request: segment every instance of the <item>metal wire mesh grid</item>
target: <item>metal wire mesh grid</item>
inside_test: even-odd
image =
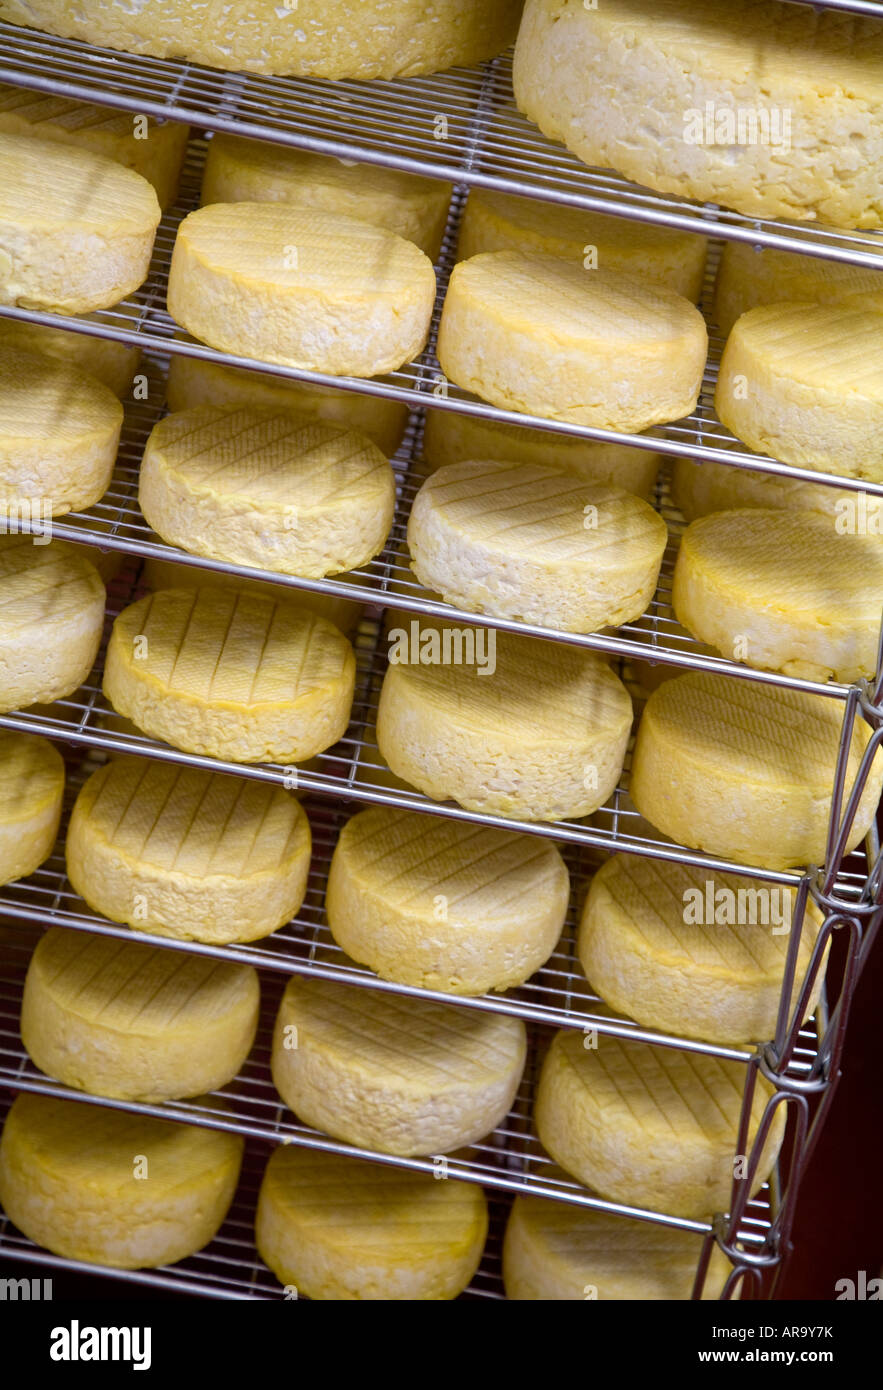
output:
[[[550,142],[516,110],[512,93],[510,52],[485,65],[394,82],[329,82],[222,72],[177,60],[161,60],[95,47],[0,23],[0,79],[58,95],[252,137],[537,198],[753,243],[778,246],[832,259],[879,267],[883,246],[881,237],[814,226],[753,219],[732,211],[646,190],[609,170],[588,168],[562,146]],[[837,7],[859,9],[864,0],[835,0]]]

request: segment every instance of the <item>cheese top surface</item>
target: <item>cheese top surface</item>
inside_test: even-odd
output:
[[[235,498],[241,505],[281,507],[296,502],[298,513],[330,507],[337,502],[374,507],[388,496],[392,483],[388,461],[376,446],[362,434],[281,409],[203,406],[164,417],[153,429],[146,449],[151,458],[201,497]]]
[[[51,743],[41,737],[0,728],[0,824],[21,821],[38,814],[53,802],[60,800],[65,778],[64,762],[60,754]]]
[[[774,304],[751,309],[736,322],[727,344],[737,344],[754,359],[765,364],[773,376],[828,393],[841,393],[883,404],[883,313],[840,306],[808,304]]]
[[[672,1297],[685,1297],[683,1289],[673,1292],[679,1275],[684,1276],[697,1266],[701,1249],[701,1238],[691,1232],[646,1221],[631,1220],[604,1210],[582,1209],[571,1204],[518,1195],[513,1208],[539,1254],[554,1263],[574,1267],[573,1274],[590,1281],[594,1271],[602,1279],[623,1276],[640,1277],[640,1272],[654,1266],[670,1269],[672,1277]]]
[[[292,855],[309,849],[310,833],[306,815],[294,796],[282,789],[253,781],[137,758],[122,758],[109,763],[91,775],[77,798],[75,816],[85,818],[91,832],[116,854],[163,871],[200,878],[229,877],[240,879],[277,872]]]
[[[210,205],[188,215],[181,224],[177,237],[182,246],[207,268],[249,289],[297,290],[328,296],[329,307],[351,296],[366,297],[393,305],[416,292],[420,296],[435,279],[431,262],[415,245],[384,229],[346,216],[286,204],[239,203]]]
[[[51,619],[53,626],[63,626],[66,621],[76,622],[81,619],[84,609],[91,609],[99,600],[103,605],[105,593],[104,586],[94,566],[75,548],[55,542],[37,546],[29,534],[15,533],[0,537],[0,640],[9,641],[15,636],[20,641],[33,641],[43,623]]]
[[[32,963],[55,1004],[102,1028],[128,1035],[164,1037],[170,1033],[199,1032],[251,1004],[256,1009],[260,991],[256,973],[251,967],[88,934],[53,928],[39,941]]]
[[[438,895],[445,895],[448,918],[476,929],[532,915],[531,906],[538,896],[544,905],[566,885],[566,870],[555,845],[534,837],[388,807],[375,807],[354,815],[343,828],[337,850],[345,859],[348,872],[363,890],[390,903],[399,912],[432,920]]]
[[[123,420],[123,407],[110,389],[83,370],[35,352],[21,352],[12,347],[0,346],[0,451],[45,441],[48,446],[67,447],[121,427]]]
[[[15,200],[3,210],[2,221],[25,222],[33,232],[113,236],[141,236],[160,222],[160,208],[153,186],[140,175],[113,160],[80,147],[37,138],[0,132],[0,187],[15,191]]]
[[[216,588],[193,590],[164,590],[146,597],[127,607],[115,621],[112,640],[133,671],[172,694],[196,700],[253,706],[296,702],[309,699],[345,679],[355,664],[351,645],[331,623],[289,603]],[[147,658],[135,660],[135,644],[138,637],[147,638]]]

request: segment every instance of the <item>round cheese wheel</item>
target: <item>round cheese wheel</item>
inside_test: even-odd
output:
[[[878,536],[836,534],[829,518],[816,515],[757,509],[716,513],[692,522],[682,536],[673,581],[673,602],[676,615],[688,630],[726,655],[752,666],[815,681],[837,680],[848,684],[875,671],[883,589],[883,546]]]
[[[845,228],[882,226],[879,191],[883,177],[883,138],[879,119],[883,102],[883,32],[879,20],[801,5],[732,0],[609,0],[592,7],[573,0],[527,0],[516,50],[513,75],[516,104],[549,138],[562,141],[589,165],[615,170],[645,187],[735,209],[753,218],[808,220]]]
[[[436,1181],[433,1176],[290,1146],[275,1148],[268,1163],[260,1190],[256,1220],[256,1243],[262,1258],[285,1286],[316,1300],[351,1301],[435,1301],[455,1299],[468,1285],[480,1262],[488,1226],[487,1202],[480,1187],[452,1180]]]
[[[165,209],[174,201],[190,133],[189,127],[174,121],[163,121],[36,91],[25,90],[0,82],[0,132],[35,137],[85,149],[106,157],[142,175],[154,188],[161,207]]]
[[[407,406],[397,401],[293,380],[182,355],[173,355],[170,360],[167,384],[167,403],[170,410],[176,412],[204,405],[238,407],[273,407],[291,410],[363,433],[373,440],[388,458],[395,454],[402,439],[408,416]]]
[[[32,1094],[19,1094],[10,1109],[0,1140],[0,1200],[9,1219],[32,1241],[65,1258],[127,1269],[152,1268],[174,1263],[201,1249],[213,1238],[225,1218],[238,1181],[243,1148],[242,1136],[107,1108]]]
[[[31,959],[22,996],[21,1038],[35,1066],[64,1084],[99,1096],[153,1102],[191,1096],[218,1089],[235,1077],[251,1049],[257,1029],[260,995],[257,972],[249,967],[53,927],[41,938]]]
[[[73,548],[55,542],[44,544],[25,532],[0,536],[0,710],[7,711],[37,703],[48,703],[69,695],[85,681],[97,657],[104,623],[105,588],[94,566]]]
[[[726,336],[740,316],[749,310],[764,305],[807,302],[849,306],[883,311],[883,271],[767,247],[756,247],[750,243],[726,242],[723,247],[716,281],[713,313],[716,324]]]
[[[685,298],[642,279],[610,270],[590,270],[547,254],[503,251],[476,256],[455,266],[445,300],[438,338],[438,361],[448,378],[496,406],[586,426],[633,432],[689,415],[697,403],[707,352],[707,332],[700,312]]]
[[[309,820],[293,795],[280,787],[138,758],[120,758],[93,772],[80,791],[71,816],[66,843],[68,877],[77,892],[95,909],[111,919],[154,934],[218,944],[262,938],[281,927],[297,913],[305,896],[311,851]]]
[[[395,505],[395,477],[388,461],[366,436],[272,407],[242,409],[206,406],[166,416],[151,431],[141,464],[138,497],[145,519],[165,540],[195,554],[309,578],[322,578],[366,564],[383,549],[391,527]]]
[[[677,506],[689,522],[710,513],[748,508],[779,508],[802,513],[818,513],[836,522],[841,515],[848,517],[856,502],[856,493],[824,484],[815,484],[786,476],[734,467],[705,460],[701,462],[677,458],[672,471],[672,495]]]
[[[140,286],[147,276],[156,229],[162,216],[155,192],[146,179],[103,155],[52,141],[0,132],[0,186],[15,191],[15,196],[4,200],[0,218],[0,303],[71,314],[112,307]]]
[[[399,368],[424,350],[437,291],[432,262],[415,246],[385,229],[339,214],[277,203],[212,204],[188,215],[179,227],[170,268],[167,300],[169,313],[195,337],[222,351],[310,371],[368,377]]]
[[[647,449],[616,445],[522,426],[514,426],[448,410],[430,409],[426,416],[423,439],[424,459],[431,472],[445,465],[478,459],[487,459],[560,468],[587,480],[617,486],[648,500],[652,500],[659,464],[659,455]]]
[[[451,184],[376,165],[356,163],[307,151],[216,133],[210,143],[202,184],[201,201],[203,205],[228,202],[283,202],[341,214],[380,226],[412,242],[434,261],[440,251],[452,192]]]
[[[52,744],[40,737],[0,728],[0,885],[30,875],[53,851],[61,816],[65,777],[64,761]]]
[[[594,875],[583,910],[578,937],[578,956],[588,979],[609,1005],[645,1025],[673,1034],[733,1046],[765,1041],[774,1035],[797,890],[726,873],[628,855],[615,855]],[[791,1004],[796,1002],[821,923],[819,911],[810,900],[804,920]],[[824,971],[819,975],[807,1013],[815,1011]]]
[[[458,259],[463,260],[481,253],[503,251],[543,252],[565,258],[582,267],[621,271],[673,290],[695,303],[702,293],[708,242],[704,237],[678,230],[530,198],[509,196],[494,190],[475,187],[470,192],[462,220],[458,246]]]
[[[807,304],[775,304],[751,310],[738,319],[726,343],[719,370],[714,402],[720,420],[752,449],[789,464],[880,482],[883,476],[883,313],[849,307]]]
[[[0,512],[9,514],[22,513],[30,520],[43,519],[92,506],[105,492],[111,480],[123,421],[123,410],[119,401],[107,387],[77,368],[35,352],[19,352],[14,347],[0,346]]]
[[[354,815],[341,830],[329,871],[325,905],[331,934],[347,954],[393,982],[463,995],[474,995],[522,984],[550,957],[562,933],[569,897],[569,875],[557,847],[547,840],[388,807],[374,807]]]
[[[477,63],[498,54],[514,40],[521,9],[520,0],[392,0],[371,0],[353,9],[352,0],[299,0],[298,5],[257,8],[248,0],[235,0],[210,20],[188,0],[156,0],[107,9],[105,0],[78,0],[77,9],[60,11],[56,0],[3,0],[1,18],[95,45],[163,58],[181,59],[226,70],[336,79],[399,78]]]
[[[638,811],[676,842],[763,868],[783,869],[821,863],[825,854],[827,826],[843,713],[841,702],[824,696],[706,672],[692,672],[666,682],[649,698],[638,730],[629,789]],[[850,850],[860,842],[872,823],[883,786],[883,758],[876,756],[847,842]],[[854,728],[847,766],[847,788],[852,785],[869,738],[869,729],[858,720]]]
[[[347,727],[354,690],[355,660],[350,643],[333,625],[285,600],[267,599],[210,586],[196,590],[167,590],[145,597],[125,609],[115,621],[107,653],[103,690],[113,707],[151,737],[163,739],[186,751],[237,761],[302,762],[335,743]]]
[[[414,573],[427,588],[440,592],[447,603],[472,611],[582,634],[629,621],[643,613],[653,598],[668,537],[665,521],[645,502],[624,490],[586,481],[574,475],[536,465],[469,461],[445,466],[433,473],[420,489],[411,509],[407,532]]]
[[[539,1138],[550,1155],[567,1171],[611,1201],[697,1220],[728,1210],[746,1071],[743,1063],[601,1035],[595,1047],[586,1047],[582,1033],[562,1029],[555,1035],[543,1065],[534,1111]],[[767,1179],[779,1152],[785,1127],[784,1106],[776,1109],[755,1177],[755,1191]],[[748,1142],[752,1143],[773,1087],[759,1076],[755,1086]]]
[[[140,349],[110,339],[27,321],[2,318],[0,322],[0,350],[41,354],[64,364],[78,368],[108,388],[119,398],[125,399],[131,392],[140,357]],[[116,305],[115,315],[129,321],[126,325],[135,331],[141,305]]]
[[[295,977],[288,984],[278,1013],[273,1041],[272,1074],[277,1090],[301,1121],[358,1147],[401,1156],[443,1153],[473,1144],[495,1129],[508,1113],[518,1088],[526,1060],[526,1031],[521,1019],[409,997],[354,988],[323,980]]]
[[[589,815],[607,800],[620,776],[633,718],[629,694],[602,658],[588,651],[509,634],[456,628],[426,619],[391,630],[390,662],[381,691],[377,722],[377,744],[391,771],[436,800],[454,799],[467,810],[496,813],[532,820],[555,820]]]
[[[507,1298],[519,1301],[571,1301],[576,1300],[669,1301],[690,1299],[703,1243],[696,1234],[671,1226],[629,1219],[601,1210],[581,1208],[570,1204],[520,1195],[515,1199],[506,1227],[503,1248],[503,1276]],[[727,1259],[714,1248],[702,1295],[704,1299],[717,1298],[730,1268]]]

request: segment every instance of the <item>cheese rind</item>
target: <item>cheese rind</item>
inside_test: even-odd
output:
[[[0,733],[0,885],[29,875],[50,855],[54,846],[61,815],[65,778],[64,761],[52,743],[36,736],[3,729]]]
[[[497,813],[532,820],[555,820],[588,815],[607,800],[621,773],[632,720],[631,702],[626,690],[601,657],[590,652],[505,633],[488,634],[424,619],[417,623],[417,642],[412,622],[392,630],[394,640],[380,698],[377,722],[378,748],[393,772],[436,800],[453,799],[468,810]],[[470,652],[470,637],[483,664],[462,664]]]
[[[379,227],[344,216],[292,205],[244,203],[212,205],[189,214],[180,225],[171,263],[167,298],[169,313],[195,337],[217,349],[271,363],[330,374],[369,377],[395,370],[419,354],[427,342],[436,289],[432,263],[415,245]]]
[[[812,303],[846,306],[883,311],[883,271],[767,247],[755,247],[749,243],[727,241],[724,245],[715,285],[713,317],[722,334],[728,335],[739,317],[749,310],[760,306],[785,303]]]
[[[579,959],[589,980],[608,1004],[642,1024],[680,1036],[740,1047],[748,1040],[762,1042],[774,1035],[797,891],[718,871],[627,855],[615,855],[594,875],[581,917],[578,940]],[[803,924],[791,1005],[803,982],[821,922],[819,911],[810,901]],[[815,1011],[824,970],[817,977],[806,1015]]]
[[[21,1033],[24,1046],[36,1066],[65,1085],[105,1097],[154,1102],[191,1096],[219,1089],[238,1073],[252,1046],[257,1028],[260,997],[258,975],[251,967],[53,928],[40,939],[29,966],[22,999]]]
[[[417,245],[433,261],[441,248],[452,190],[452,185],[376,165],[360,164],[301,150],[216,133],[210,143],[201,190],[201,204],[252,202],[282,202],[338,213],[382,227]]]
[[[659,455],[649,450],[594,441],[543,430],[505,424],[448,410],[429,409],[425,421],[423,443],[424,460],[432,472],[445,465],[477,459],[491,459],[513,463],[560,468],[587,480],[619,487],[647,500],[652,500],[659,466]]]
[[[876,228],[883,225],[883,139],[880,132],[883,107],[883,28],[879,20],[761,0],[736,0],[724,6],[717,0],[607,0],[595,9],[572,0],[527,0],[514,60],[513,82],[517,105],[550,138],[560,140],[589,165],[615,169],[645,187],[730,207],[751,217],[817,221],[841,228]]]
[[[302,1121],[350,1144],[403,1157],[447,1152],[473,1144],[497,1127],[511,1108],[526,1060],[526,1033],[522,1020],[427,1000],[356,989],[328,981],[295,977],[287,985],[276,1021],[272,1057],[272,1076],[279,1094]]]
[[[567,1171],[609,1200],[697,1220],[728,1210],[747,1067],[740,1062],[601,1035],[597,1046],[586,1048],[581,1033],[562,1030],[555,1034],[542,1068],[535,1109],[537,1132],[548,1153]],[[768,1177],[780,1148],[785,1126],[784,1106],[777,1106],[754,1178],[755,1192]],[[756,1078],[748,1135],[749,1152],[773,1088],[763,1077]]]
[[[259,1252],[280,1281],[315,1300],[352,1301],[451,1300],[467,1287],[479,1264],[488,1228],[487,1202],[480,1187],[452,1180],[438,1182],[431,1175],[361,1162],[339,1155],[281,1146],[272,1151],[261,1186],[256,1219],[256,1240]]]
[[[780,688],[708,672],[692,672],[664,683],[648,700],[637,734],[629,788],[638,812],[676,842],[758,867],[782,869],[822,863],[843,711],[839,701],[805,691]],[[883,786],[883,758],[875,757],[847,842],[847,852],[859,843],[872,823]],[[846,772],[846,786],[851,788],[870,735],[866,725],[855,723]]]
[[[351,817],[340,833],[329,871],[325,905],[330,930],[341,949],[389,981],[462,995],[477,995],[490,990],[505,990],[524,982],[547,960],[561,936],[569,898],[569,874],[557,849],[551,843],[491,828],[425,816],[393,808],[375,807]]]
[[[125,398],[131,392],[140,357],[140,349],[112,340],[66,329],[19,320],[2,318],[0,322],[0,350],[12,350],[43,355],[80,370],[110,389],[119,398]],[[141,306],[125,305],[116,306],[115,313],[131,320],[134,329]]]
[[[102,690],[117,712],[129,718],[146,733],[188,751],[239,762],[295,762],[305,760],[333,745],[346,729],[354,692],[355,660],[350,643],[332,624],[286,601],[214,588],[194,590],[165,590],[142,599],[126,608],[115,621],[107,654]]]
[[[174,200],[190,133],[188,126],[172,121],[159,122],[152,118],[19,88],[0,82],[0,132],[35,137],[85,149],[113,160],[143,176],[155,189],[161,208],[168,208]]]
[[[111,480],[123,421],[123,407],[109,389],[84,371],[35,352],[21,352],[12,347],[0,346],[0,511],[26,508],[44,518],[89,508],[104,494]]]
[[[73,548],[60,543],[34,544],[34,538],[24,532],[0,536],[0,710],[7,711],[38,703],[48,703],[71,694],[85,681],[96,659],[104,625],[105,588],[94,566]]]
[[[704,237],[663,227],[476,187],[471,190],[461,224],[457,259],[464,260],[481,253],[507,250],[553,254],[583,267],[599,267],[643,278],[678,293],[695,304],[702,292],[708,243]]]
[[[395,477],[387,459],[366,436],[272,407],[242,409],[206,406],[164,417],[153,429],[146,445],[139,476],[139,501],[147,522],[167,541],[195,554],[309,578],[323,578],[366,564],[383,549],[392,523],[395,505]]]
[[[838,535],[829,519],[816,515],[757,509],[716,513],[693,522],[682,536],[673,581],[673,606],[678,619],[696,637],[748,665],[814,681],[837,680],[848,684],[875,672],[883,590],[883,547],[878,536]]]
[[[412,506],[407,531],[413,571],[424,586],[441,594],[446,602],[468,610],[582,634],[627,622],[643,613],[653,597],[667,540],[666,522],[646,503],[621,489],[586,482],[570,473],[534,465],[470,461],[441,467],[421,487]]]
[[[84,313],[113,306],[139,287],[147,276],[155,233],[161,214],[155,192],[144,177],[101,155],[51,141],[0,132],[0,187],[17,192],[0,207],[0,303],[70,314]]]
[[[187,0],[164,0],[160,3],[114,5],[109,12],[104,0],[82,0],[77,9],[60,11],[56,0],[1,0],[0,18],[88,43],[161,58],[180,58],[224,70],[331,79],[360,79],[407,77],[477,63],[497,55],[515,39],[521,7],[518,0],[371,0],[354,11],[350,0],[299,0],[299,5],[256,10],[250,0],[235,0],[211,22]]]
[[[244,1142],[240,1135],[34,1094],[20,1094],[12,1104],[0,1140],[0,1200],[9,1219],[32,1241],[66,1258],[128,1269],[159,1267],[185,1258],[209,1243],[224,1220],[238,1182]]]
[[[67,869],[72,886],[94,909],[139,931],[216,944],[257,940],[280,928],[297,913],[305,896],[311,853],[310,823],[295,798],[282,788],[139,758],[121,758],[95,771],[80,790],[72,813],[66,841]]]
[[[700,463],[684,458],[677,458],[672,473],[672,494],[676,504],[688,522],[710,513],[749,508],[780,508],[795,512],[821,514],[834,522],[841,514],[848,515],[856,500],[856,493],[823,484],[815,484],[781,475],[739,468],[704,460]]]
[[[720,364],[714,404],[721,421],[751,448],[788,464],[883,482],[883,312],[839,306],[807,304],[776,304],[750,310],[738,320],[728,338]]]
[[[636,432],[689,415],[696,405],[707,353],[707,332],[700,312],[682,296],[631,276],[603,269],[589,270],[547,254],[503,251],[476,256],[455,266],[445,300],[438,338],[438,359],[445,374],[457,384],[499,407],[586,426]]]

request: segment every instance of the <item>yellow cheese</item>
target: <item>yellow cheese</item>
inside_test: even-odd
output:
[[[582,267],[604,268],[646,278],[695,302],[701,296],[708,243],[704,237],[668,228],[529,198],[506,195],[490,189],[474,188],[470,193],[462,221],[458,247],[458,259],[466,259],[481,253],[503,251],[541,252],[563,257]]]
[[[442,1153],[471,1145],[496,1128],[511,1109],[526,1060],[526,1031],[521,1019],[324,981],[294,977],[286,988],[276,1021],[272,1057],[272,1077],[279,1093],[301,1121],[356,1146],[402,1156]]]
[[[855,307],[883,311],[883,267],[879,270],[766,247],[756,247],[748,243],[726,242],[723,249],[715,285],[714,320],[723,334],[729,334],[738,318],[750,309],[765,305],[807,302]]]
[[[544,1062],[537,1093],[535,1121],[541,1142],[558,1164],[608,1200],[697,1220],[728,1210],[747,1067],[740,1062],[601,1035],[593,1047],[579,1031],[563,1030],[556,1033]],[[752,1186],[755,1192],[769,1176],[780,1147],[785,1126],[784,1106],[777,1107]],[[748,1138],[751,1145],[773,1088],[763,1077],[756,1078]]]
[[[681,296],[641,279],[605,269],[589,270],[546,254],[503,251],[476,256],[455,266],[444,305],[438,340],[438,360],[448,378],[496,406],[585,426],[636,432],[689,415],[697,403],[707,352],[707,332],[700,312]]]
[[[0,346],[0,515],[17,509],[27,516],[44,518],[89,508],[105,493],[111,479],[123,421],[123,408],[107,387],[77,368],[38,354]]]
[[[210,143],[201,192],[201,204],[252,202],[274,202],[291,203],[362,220],[384,228],[419,246],[434,261],[441,248],[452,190],[451,184],[376,165],[356,163],[297,149],[216,133]]]
[[[500,632],[456,628],[431,620],[407,621],[391,632],[390,662],[381,691],[377,723],[378,748],[393,772],[436,800],[454,799],[466,809],[534,820],[556,820],[587,815],[603,804],[616,786],[622,767],[632,720],[631,700],[603,659],[587,651]]]
[[[175,122],[160,122],[151,118],[39,92],[20,89],[0,82],[0,132],[35,137],[85,149],[113,160],[139,173],[154,187],[161,207],[165,209],[173,203],[189,137],[189,127]]]
[[[394,808],[374,807],[352,817],[341,831],[330,866],[325,905],[330,931],[345,953],[393,982],[461,995],[475,995],[520,985],[541,967],[555,949],[563,928],[569,897],[569,875],[560,854],[551,841]]]
[[[333,625],[286,600],[266,599],[208,586],[195,591],[167,590],[141,599],[124,610],[114,623],[104,674],[104,693],[117,712],[132,720],[145,733],[187,751],[240,762],[302,762],[335,743],[347,726],[354,691],[355,661],[351,645]]]
[[[62,1257],[126,1269],[159,1267],[185,1258],[209,1243],[224,1220],[237,1184],[244,1145],[240,1135],[44,1096],[21,1093],[12,1104],[0,1140],[0,1200],[8,1217],[29,1239]]]
[[[10,318],[0,318],[0,350],[15,350],[42,354],[87,373],[123,399],[131,394],[140,356],[140,349],[110,339]],[[113,317],[122,316],[131,321],[128,326],[136,330],[140,306],[124,304],[116,307]]]
[[[738,320],[729,337],[720,364],[715,399],[718,416],[749,447],[786,463],[881,482],[883,478],[883,313],[839,306],[779,304],[752,309]]]
[[[729,657],[757,668],[780,671],[807,680],[852,682],[875,671],[883,594],[883,546],[878,536],[837,534],[830,519],[810,513],[755,510],[719,512],[694,521],[682,536],[673,581],[673,604],[677,617],[691,633]]]
[[[345,598],[298,589],[286,591],[298,606],[332,623],[343,632],[349,633],[357,627],[363,612],[363,605]],[[207,577],[206,571],[197,566],[147,558],[140,577],[144,587],[154,591],[173,588],[190,590],[204,587]],[[266,581],[249,579],[212,571],[209,581],[212,585],[263,598],[273,597],[276,592]],[[335,575],[336,582],[346,581],[347,575]]]
[[[22,1041],[36,1067],[67,1086],[100,1096],[152,1103],[218,1090],[236,1076],[251,1049],[257,1028],[261,992],[256,971],[250,967],[53,927],[41,938],[30,961],[23,994],[21,1024]]]
[[[189,0],[162,0],[161,11],[152,3],[108,4],[108,0],[80,0],[76,9],[59,10],[57,0],[0,0],[0,18],[92,44],[163,58],[180,58],[226,70],[337,79],[406,77],[479,62],[499,53],[514,40],[521,9],[520,0],[372,0],[354,10],[351,0],[299,0],[298,5],[256,8],[250,0],[235,0],[210,19]]]
[[[507,1224],[503,1248],[503,1275],[507,1298],[518,1301],[620,1300],[625,1301],[688,1300],[691,1296],[702,1247],[701,1238],[691,1232],[660,1224],[629,1219],[601,1210],[519,1195],[513,1204]],[[707,1299],[717,1298],[731,1266],[715,1247],[702,1296]]]
[[[407,407],[399,402],[381,397],[315,385],[175,354],[170,361],[167,385],[167,402],[169,409],[176,412],[204,405],[239,407],[273,407],[291,410],[363,433],[373,440],[387,457],[392,457],[399,447],[407,420]]]
[[[411,509],[407,532],[414,573],[427,588],[440,592],[447,602],[470,611],[583,634],[627,622],[642,614],[652,599],[668,537],[666,523],[646,502],[620,489],[586,481],[569,473],[536,465],[465,461],[438,469],[421,487]]]
[[[0,708],[3,712],[38,703],[48,703],[71,694],[85,681],[97,657],[104,623],[105,587],[92,564],[72,548],[56,543],[34,543],[39,539],[23,534],[0,535]]]
[[[766,0],[612,0],[590,7],[575,0],[527,0],[515,54],[514,85],[517,106],[551,138],[562,141],[588,164],[610,168],[647,187],[731,207],[754,218],[808,219],[848,228],[883,226],[883,136],[883,25],[875,19]]]
[[[760,867],[779,869],[822,863],[843,711],[842,703],[829,697],[706,672],[692,672],[665,683],[649,698],[638,732],[629,787],[636,807],[652,824],[678,843]],[[876,757],[859,806],[847,848],[857,845],[873,822],[883,783],[883,758]],[[851,787],[869,736],[868,727],[856,721],[847,766],[847,788]]]
[[[587,480],[620,487],[647,500],[652,500],[659,464],[659,455],[650,450],[595,441],[548,431],[504,424],[448,410],[430,409],[426,416],[423,440],[424,459],[432,472],[447,464],[479,459],[487,459],[560,468]]]
[[[146,520],[165,540],[195,554],[303,577],[322,578],[366,564],[383,549],[392,524],[395,505],[395,478],[388,461],[366,436],[273,407],[233,408],[205,406],[164,417],[151,431],[140,468],[139,501]]]
[[[0,187],[9,193],[0,206],[0,303],[73,314],[111,307],[139,287],[147,276],[155,233],[161,214],[155,192],[145,178],[100,154],[50,141],[0,132]]]
[[[610,1006],[645,1025],[674,1034],[734,1046],[773,1037],[797,891],[730,874],[636,856],[616,855],[605,863],[592,880],[581,918],[578,942],[579,959],[591,983]],[[804,920],[792,1004],[802,984],[822,918],[811,900]],[[821,984],[820,974],[807,1014],[814,1012]]]
[[[749,508],[781,508],[796,512],[818,513],[835,521],[840,514],[848,514],[856,499],[856,493],[822,484],[815,484],[785,476],[734,467],[705,460],[698,462],[683,458],[677,458],[672,473],[672,494],[677,506],[688,521],[715,512]]]
[[[187,215],[178,231],[170,269],[167,300],[169,313],[195,337],[215,348],[270,363],[337,375],[374,376],[398,368],[419,354],[427,342],[436,289],[432,263],[415,245],[381,228],[338,214],[279,203],[214,204]]]
[[[259,939],[281,927],[297,913],[305,896],[311,851],[310,825],[296,798],[280,787],[138,758],[120,758],[94,772],[79,793],[71,817],[66,844],[68,874],[73,887],[96,911],[136,929],[187,940],[221,943]]]
[[[54,846],[61,815],[65,776],[63,759],[53,745],[42,738],[0,728],[0,885],[29,875],[50,855]]]
[[[338,1155],[290,1147],[277,1147],[271,1155],[260,1190],[256,1220],[256,1240],[259,1253],[281,1282],[314,1300],[351,1301],[439,1301],[453,1299],[467,1287],[479,1264],[488,1228],[487,1204],[481,1187],[452,1180],[438,1181],[431,1175],[362,1162]]]

